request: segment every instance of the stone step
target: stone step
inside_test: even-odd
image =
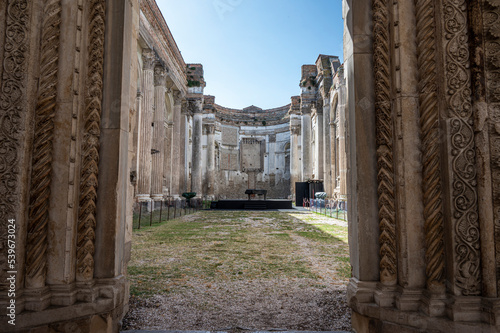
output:
[[[265,210],[267,209],[267,205],[265,203],[259,202],[249,202],[244,204],[244,209],[253,210]]]

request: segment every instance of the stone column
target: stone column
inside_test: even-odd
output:
[[[155,54],[150,50],[144,50],[143,53],[142,90],[143,94],[140,119],[139,155],[138,182],[137,191],[137,197],[139,201],[150,201],[151,185],[151,158],[152,130],[151,125],[153,117],[154,91],[153,87],[154,83],[154,70]]]
[[[346,121],[345,104],[346,96],[345,85],[345,81],[343,77],[343,71],[342,69],[340,80],[342,85],[339,87],[338,104],[338,112],[339,116],[338,121],[338,131],[337,135],[339,139],[339,155],[338,153],[339,158],[338,165],[339,169],[340,185],[340,190],[339,194],[344,198],[347,194],[347,164],[346,141]]]
[[[291,194],[293,199],[295,199],[295,183],[301,181],[302,167],[301,154],[301,150],[298,148],[301,144],[300,138],[301,130],[300,103],[300,96],[295,96],[291,98],[290,117],[290,170]]]
[[[163,181],[164,179],[163,188],[163,193],[170,195],[172,190],[172,153],[173,149],[172,145],[173,131],[173,121],[165,122],[164,129],[165,127],[164,150],[164,160]]]
[[[166,112],[165,94],[166,92],[166,70],[161,66],[156,66],[154,72],[154,83],[155,87],[154,94],[154,112],[153,135],[153,141],[151,146],[152,162],[151,185],[151,198],[156,201],[162,200],[163,196],[163,181],[164,159],[165,153],[164,149],[165,129],[164,125]]]
[[[322,100],[316,102],[316,129],[315,138],[316,143],[315,147],[317,159],[316,165],[315,176],[318,179],[324,179],[324,138],[323,133],[324,135],[323,124],[323,105]]]
[[[179,157],[180,161],[179,170],[179,195],[187,191],[188,184],[187,183],[187,175],[188,165],[186,161],[187,142],[188,138],[187,127],[187,120],[188,114],[187,105],[187,101],[182,104],[180,120],[180,125],[179,150],[180,152]]]
[[[191,183],[191,191],[196,193],[197,198],[202,196],[202,121],[203,113],[202,115],[203,98],[192,98],[188,100],[190,110],[193,114],[192,142],[192,160]]]
[[[330,198],[333,194],[331,166],[331,143],[330,138],[331,134],[330,129],[330,96],[328,92],[323,98],[323,134],[322,138],[323,144],[323,175],[325,192],[327,193]]]
[[[301,107],[301,129],[302,163],[302,181],[307,181],[308,179],[312,179],[312,175],[314,171],[312,168],[312,160],[311,137],[311,107],[312,101],[306,101],[302,100]]]
[[[215,123],[209,123],[204,125],[205,129],[205,133],[207,134],[207,148],[206,175],[208,192],[206,194],[213,198],[215,194]]]
[[[179,184],[180,185],[181,170],[185,168],[183,161],[181,162],[180,156],[182,139],[181,138],[181,116],[182,98],[180,92],[176,92],[174,95],[174,102],[173,125],[172,150],[172,171],[171,186],[170,195],[176,197],[180,196]]]

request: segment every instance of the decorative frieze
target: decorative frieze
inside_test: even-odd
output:
[[[86,84],[87,88],[85,97],[84,128],[82,148],[82,159],[80,185],[80,192],[78,216],[77,249],[77,281],[87,281],[93,279],[94,264],[96,219],[97,211],[96,207],[97,197],[99,153],[99,141],[101,130],[102,99],[103,95],[105,17],[105,0],[93,0],[89,2],[90,14],[89,18],[90,22],[88,33],[88,71]]]
[[[21,165],[21,140],[25,133],[26,93],[27,89],[26,76],[28,68],[27,63],[29,58],[30,18],[31,1],[25,0],[9,0],[4,7],[6,20],[2,23],[5,27],[5,39],[2,46],[3,54],[2,66],[3,70],[2,83],[0,90],[0,202],[0,248],[7,249],[7,224],[10,219],[15,219],[19,213],[20,191],[19,172]],[[5,272],[7,268],[5,264],[2,268],[0,285],[6,284]],[[0,252],[0,263],[7,263],[7,251]]]

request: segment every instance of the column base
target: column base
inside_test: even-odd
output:
[[[137,200],[137,201],[142,202],[150,201],[151,199],[150,195],[148,194],[139,194],[136,196]]]
[[[151,200],[156,201],[163,201],[164,199],[164,198],[163,194],[155,194],[151,196]]]

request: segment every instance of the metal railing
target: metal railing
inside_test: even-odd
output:
[[[341,220],[347,221],[347,200],[325,199],[310,199],[303,199],[303,207],[307,209],[316,213],[325,215],[334,218]]]
[[[161,223],[195,213],[201,210],[210,209],[211,203],[212,201],[205,197],[201,199],[188,201],[188,199],[168,197],[164,200],[160,201],[149,201],[137,202],[133,214],[133,229],[140,229],[145,226],[150,226]]]

